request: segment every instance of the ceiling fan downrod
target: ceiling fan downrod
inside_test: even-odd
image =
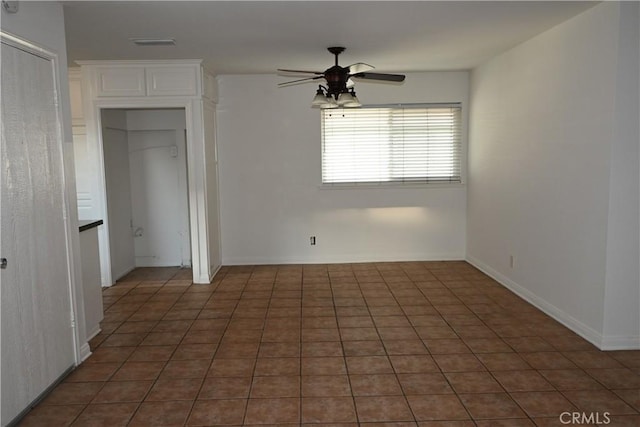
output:
[[[335,56],[335,66],[338,66],[338,56],[347,49],[343,47],[330,47],[326,49]]]

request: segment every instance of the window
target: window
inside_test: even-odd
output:
[[[357,109],[322,109],[322,184],[400,183],[461,183],[461,109],[460,104],[422,104],[385,107],[365,107]]]

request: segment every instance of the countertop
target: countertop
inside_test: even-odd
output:
[[[80,220],[79,223],[79,230],[80,232],[88,230],[99,226],[103,224],[103,220]]]

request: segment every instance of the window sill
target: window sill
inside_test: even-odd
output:
[[[423,190],[428,189],[439,189],[458,188],[462,188],[466,186],[464,182],[460,183],[394,183],[367,183],[357,184],[353,183],[337,184],[321,184],[317,187],[321,190],[342,190],[365,189],[419,189]]]

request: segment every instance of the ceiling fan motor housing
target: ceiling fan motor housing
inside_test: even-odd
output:
[[[328,94],[337,97],[341,93],[347,92],[346,84],[349,77],[349,69],[345,68],[335,65],[325,71],[324,76],[327,83],[328,89]]]
[[[335,56],[335,65],[324,72],[325,81],[327,81],[328,91],[327,95],[332,95],[337,99],[339,94],[347,91],[346,84],[348,79],[349,69],[338,66],[338,55],[345,51],[345,47],[330,47],[326,49]]]

